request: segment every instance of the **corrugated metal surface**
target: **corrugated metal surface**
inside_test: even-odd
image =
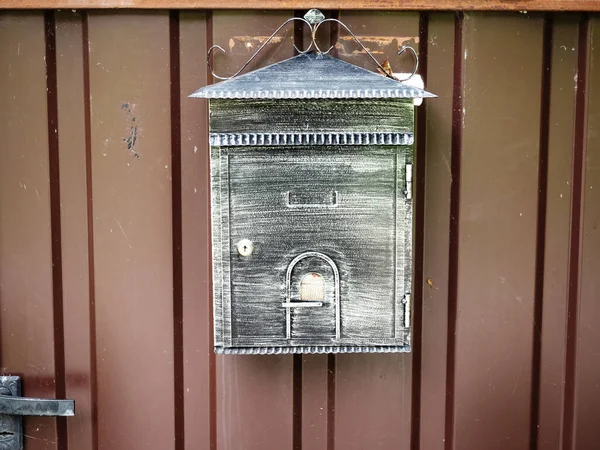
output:
[[[600,183],[598,17],[575,14],[326,12],[348,24],[380,57],[391,56],[400,44],[418,47],[427,88],[440,96],[418,109],[414,351],[410,354],[355,355],[215,356],[211,351],[209,196],[206,103],[186,96],[208,81],[205,50],[215,42],[232,51],[231,57],[217,59],[217,71],[232,73],[292,11],[4,12],[0,15],[0,361],[2,372],[23,375],[26,396],[75,397],[78,411],[72,420],[26,419],[27,449],[274,449],[278,450],[391,449],[455,450],[504,449],[595,449],[600,439],[599,353]],[[323,46],[337,42],[339,58],[370,68],[368,61],[335,26],[318,38]],[[293,56],[293,41],[301,48],[306,31],[292,28],[264,54],[260,65]],[[410,67],[409,59],[395,69]]]

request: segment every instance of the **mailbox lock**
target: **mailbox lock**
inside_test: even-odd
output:
[[[250,240],[246,239],[241,239],[237,244],[237,249],[240,255],[246,257],[251,255],[254,249],[254,245],[253,244]]]

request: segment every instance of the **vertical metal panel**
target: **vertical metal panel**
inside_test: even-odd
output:
[[[575,449],[576,444],[578,398],[578,361],[580,344],[579,327],[582,322],[580,315],[581,306],[582,226],[584,213],[583,204],[585,192],[585,169],[588,132],[587,125],[588,100],[586,96],[588,87],[590,60],[590,23],[588,15],[583,15],[579,25],[577,75],[575,113],[575,131],[573,143],[572,184],[571,209],[571,221],[569,233],[568,292],[568,300],[566,316],[567,332],[565,362],[564,402],[562,436],[562,448]]]
[[[562,415],[564,404],[566,321],[568,283],[569,239],[574,131],[579,15],[556,15],[553,26],[548,147],[548,167],[546,201],[546,232],[544,250],[544,268],[542,334],[538,419],[538,449],[543,450],[558,450],[561,446]]]
[[[205,100],[189,99],[188,95],[207,82],[206,60],[202,56],[207,48],[207,33],[206,12],[181,12],[179,16],[180,23],[181,135],[182,232],[183,286],[184,361],[185,449],[209,448],[217,442],[211,432],[216,420],[211,401],[211,389],[215,390],[214,379],[214,360],[210,311],[212,299],[211,287],[210,212],[208,125],[207,105]]]
[[[385,448],[409,448],[411,436],[412,384],[412,354],[348,355],[336,355],[335,406],[335,438],[336,448],[344,449]],[[419,32],[419,15],[415,13],[383,13],[347,12],[340,12],[340,18],[371,50],[387,55],[394,71],[408,71],[414,64],[409,55],[407,61],[394,55],[401,45],[412,45],[417,48]],[[373,66],[364,53],[353,51],[358,48],[341,29],[337,47],[339,57],[352,63],[374,70]],[[417,193],[415,201],[423,201]],[[423,251],[416,247],[415,252]]]
[[[83,18],[81,14],[69,11],[55,13],[56,24],[57,90],[60,178],[60,202],[62,243],[63,294],[66,385],[66,396],[75,399],[77,407],[77,415],[68,421],[69,444],[71,448],[94,448],[94,407],[92,393],[93,373],[90,331],[90,290],[88,236],[88,195],[87,176],[84,86],[83,35]]]
[[[410,415],[411,389],[410,383],[411,371],[410,359],[404,358],[402,354],[378,355],[339,355],[336,362],[335,431],[336,449],[359,449],[370,448],[385,449],[400,445],[404,448],[409,448],[410,434]]]
[[[173,310],[170,123],[169,16],[166,12],[119,14],[89,13],[89,50],[94,228],[98,390],[98,429],[100,445],[114,449],[149,448],[169,449],[174,447],[173,348]]]
[[[450,13],[431,14],[429,20],[427,61],[428,69],[426,88],[440,97],[431,102],[427,102],[426,143],[425,213],[424,224],[423,274],[422,351],[420,441],[421,449],[442,450],[444,446],[446,386],[448,289],[449,261],[450,199],[452,179],[451,168],[454,49],[455,15]]]
[[[302,355],[302,377],[300,389],[301,389],[301,448],[305,449],[322,450],[327,450],[328,446],[328,414],[329,408],[327,379],[328,381],[327,355]]]
[[[293,405],[292,400],[292,355],[282,355],[265,358],[261,356],[250,356],[236,357],[216,356],[217,396],[217,447],[229,450],[274,449],[283,450],[292,448]],[[289,11],[276,12],[224,11],[215,11],[212,18],[213,42],[232,52],[227,56],[215,54],[215,69],[218,74],[232,75],[246,62],[264,40],[284,21],[294,14]],[[258,67],[293,56],[293,28],[289,27],[281,36],[285,37],[272,43],[253,66]]]
[[[464,44],[462,131],[463,135],[461,169],[458,272],[458,307],[456,349],[454,444],[456,448],[524,449],[529,447],[529,428],[534,287],[539,136],[543,20],[539,16],[478,14],[465,14],[463,34]]]
[[[175,11],[169,11],[169,53],[170,87],[171,176],[172,250],[173,303],[172,307],[173,325],[173,354],[174,436],[174,446],[176,450],[182,450],[185,444],[184,352],[183,307],[183,257],[182,244],[183,240],[182,209],[182,190],[181,117],[180,34],[179,13]]]
[[[453,13],[430,14],[427,49],[427,87],[441,97],[427,102],[425,188],[418,196],[425,204],[423,260],[423,291],[421,380],[414,380],[411,355],[385,355],[214,357],[211,344],[208,160],[205,104],[186,95],[207,81],[204,52],[213,39],[233,54],[215,57],[217,72],[232,74],[291,12],[215,12],[214,21],[201,12],[150,13],[90,13],[89,21],[76,12],[56,12],[56,86],[45,62],[52,36],[45,38],[42,13],[0,15],[0,365],[2,371],[24,375],[25,395],[58,396],[55,343],[65,343],[66,394],[77,399],[77,416],[68,420],[69,442],[59,440],[55,418],[26,419],[27,448],[95,448],[94,379],[98,377],[98,448],[340,449],[388,448],[529,449],[529,433],[539,424],[538,449],[594,448],[598,441],[597,332],[598,210],[597,93],[597,17],[581,29],[578,16],[555,14],[552,35],[547,177],[546,217],[537,217],[540,138],[543,21],[541,16],[506,13],[466,14],[461,42],[455,42]],[[342,12],[341,17],[382,59],[387,57],[396,71],[407,71],[412,63],[408,54],[395,64],[395,45],[419,43],[417,14]],[[533,368],[534,292],[536,277],[543,277],[541,365]],[[292,26],[282,40],[277,40],[254,67],[292,56]],[[458,287],[456,348],[447,355],[448,331],[453,285]],[[339,57],[374,70],[372,64],[343,37],[337,47]],[[462,72],[459,96],[464,108],[454,112],[463,146],[452,133],[453,76]],[[545,220],[544,273],[535,274],[537,234]],[[451,190],[459,208],[458,243],[451,243]],[[539,369],[538,424],[530,422],[530,401]],[[57,101],[58,137],[48,138],[48,125],[56,125],[56,113],[48,114],[48,99]],[[63,309],[55,297],[61,294],[64,310],[64,336],[54,331]],[[452,245],[458,245],[458,277],[452,278]],[[337,32],[323,28],[322,45],[335,41]],[[183,395],[183,411],[176,412],[174,393]],[[453,427],[453,440],[444,443],[445,425]],[[450,388],[446,393],[446,363],[451,360]],[[58,254],[62,275],[51,268]],[[91,122],[91,141],[86,141],[86,120]],[[420,405],[413,404],[415,390],[420,388]],[[420,429],[419,440],[410,441],[413,430]],[[461,51],[456,68],[453,49]],[[171,190],[172,175],[180,190]],[[460,168],[451,164],[460,155]]]
[[[53,275],[52,268],[48,120],[44,16],[40,13],[22,14],[0,14],[0,135],[2,139],[0,151],[0,333],[1,371],[22,376],[25,396],[55,397],[55,341],[53,317]],[[54,418],[26,418],[25,423],[25,442],[28,449],[57,449],[56,422]]]
[[[260,356],[245,356],[230,358],[217,356],[217,421],[217,448],[230,449],[285,449],[292,448],[292,395],[291,358],[270,357],[266,359]]]
[[[598,382],[600,359],[598,352],[598,322],[600,318],[600,304],[599,300],[600,286],[598,272],[600,265],[600,197],[598,193],[600,189],[600,141],[597,130],[600,119],[600,69],[599,65],[600,49],[600,20],[596,17],[592,17],[589,24],[587,66],[589,72],[585,74],[579,73],[580,78],[587,76],[586,91],[587,122],[584,126],[584,145],[582,159],[583,170],[581,186],[574,183],[574,195],[581,195],[582,224],[581,222],[580,279],[570,281],[579,284],[579,303],[575,367],[574,406],[574,439],[570,449],[584,449],[597,447],[600,436],[598,425],[600,418],[600,388]]]

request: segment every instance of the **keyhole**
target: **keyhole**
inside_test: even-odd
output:
[[[247,239],[242,239],[244,240],[239,241],[237,245],[237,249],[239,254],[246,257],[251,255],[253,251],[254,247],[252,242],[251,241]]]

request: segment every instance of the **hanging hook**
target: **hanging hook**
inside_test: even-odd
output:
[[[334,22],[342,26],[351,36],[355,41],[385,75],[390,78],[400,81],[406,81],[414,76],[418,69],[418,56],[415,50],[409,46],[403,46],[397,53],[399,56],[407,50],[411,51],[415,59],[415,66],[410,76],[402,80],[398,80],[384,68],[371,53],[345,24],[337,19],[333,18],[329,18],[321,21],[313,27],[312,36],[313,44],[318,52],[326,55],[336,46],[331,46],[327,51],[323,52],[319,47],[316,41],[316,32],[321,25],[326,22]]]
[[[399,50],[397,54],[398,56],[402,55],[405,51],[409,50],[412,54],[415,60],[415,64],[412,72],[408,77],[404,79],[399,81],[403,82],[408,80],[413,77],[416,73],[418,69],[419,65],[419,58],[417,53],[413,47],[409,46],[402,46],[400,50]]]
[[[298,17],[292,17],[280,25],[277,29],[257,50],[243,66],[234,74],[228,77],[222,77],[214,73],[211,61],[211,56],[214,50],[217,49],[226,54],[226,51],[219,45],[212,45],[208,51],[206,59],[208,68],[213,76],[214,77],[221,80],[227,80],[235,77],[241,73],[256,57],[277,34],[284,26],[293,21],[300,21],[306,24],[311,28],[311,24],[305,19]],[[307,49],[302,51],[300,50],[294,45],[295,50],[300,54],[304,54],[311,50],[314,43],[314,38]]]
[[[323,14],[317,10],[310,10],[303,18],[297,17],[292,17],[281,24],[277,29],[257,50],[243,66],[234,74],[228,77],[222,77],[214,73],[211,61],[211,57],[214,50],[219,50],[224,53],[227,53],[220,45],[216,45],[211,46],[207,53],[206,59],[208,68],[213,77],[222,80],[227,80],[235,77],[241,73],[279,32],[285,26],[289,23],[295,21],[299,21],[309,26],[311,33],[311,40],[310,44],[306,50],[299,50],[294,44],[294,49],[300,54],[304,54],[310,51],[313,46],[319,54],[328,54],[336,45],[330,46],[328,50],[324,52],[319,47],[316,40],[316,35],[317,31],[322,24],[328,22],[334,22],[342,26],[362,49],[371,59],[386,77],[399,81],[406,81],[414,76],[418,70],[419,60],[417,52],[411,46],[404,46],[397,52],[398,56],[402,55],[405,51],[409,50],[412,54],[415,60],[415,65],[411,74],[403,80],[399,80],[386,70],[377,60],[373,55],[362,43],[352,31],[344,23],[337,19],[333,18],[324,18]]]

